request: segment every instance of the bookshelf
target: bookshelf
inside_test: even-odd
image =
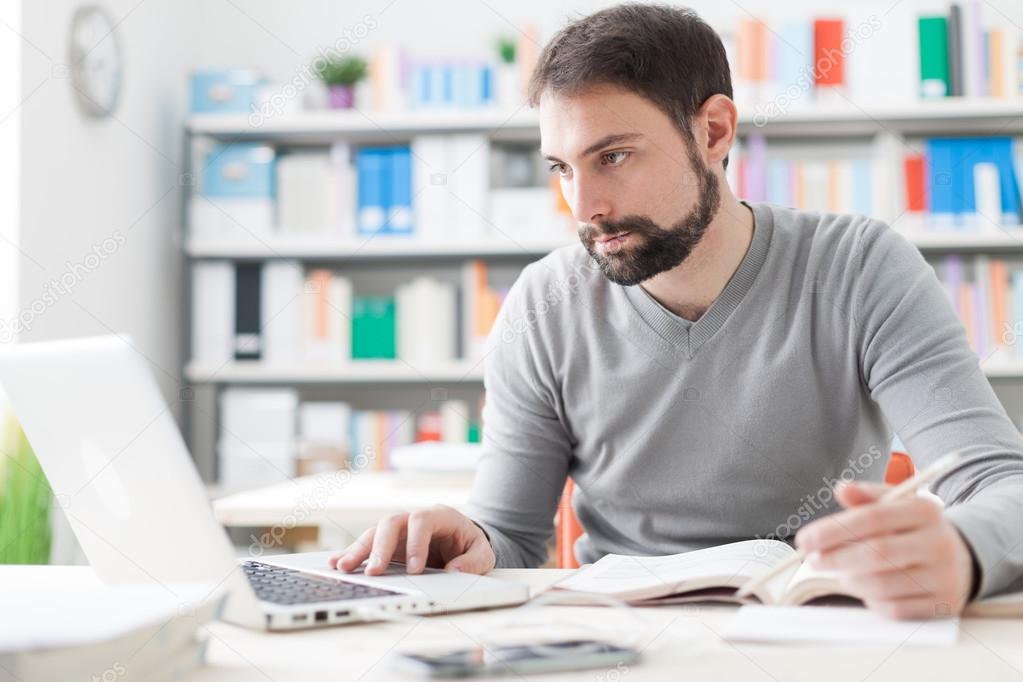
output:
[[[282,258],[306,260],[353,261],[404,260],[410,261],[485,258],[501,258],[540,257],[559,247],[574,243],[566,239],[539,241],[533,240],[515,241],[511,236],[499,235],[500,239],[437,244],[404,238],[390,239],[383,237],[354,240],[307,239],[272,239],[248,240],[243,244],[229,240],[189,240],[186,245],[186,254],[193,258],[220,259],[259,259]]]
[[[413,112],[403,113],[309,112],[276,117],[254,127],[245,115],[193,115],[188,119],[187,128],[190,133],[228,140],[252,139],[305,144],[328,143],[340,136],[356,141],[384,141],[405,138],[418,134],[457,132],[484,132],[496,138],[539,139],[537,111],[524,107],[513,110],[487,110],[476,112]],[[1023,131],[1023,103],[1007,98],[951,99],[860,107],[850,101],[820,105],[811,99],[808,106],[796,107],[778,116],[758,118],[755,105],[740,112],[739,135],[756,132],[766,135],[824,137],[840,135],[871,135],[883,130],[908,134],[924,134],[958,132],[1006,134]]]
[[[416,384],[479,383],[484,379],[482,363],[469,361],[452,362],[432,366],[427,373],[400,361],[382,360],[364,360],[359,362],[341,363],[280,365],[265,365],[249,362],[235,362],[217,366],[199,363],[191,363],[185,367],[185,376],[190,382],[208,384],[267,385],[280,384],[315,385]]]
[[[243,239],[190,237],[187,224],[181,227],[181,244],[188,267],[207,261],[246,262],[296,261],[307,267],[328,265],[337,269],[409,271],[453,272],[450,281],[458,281],[457,270],[475,258],[500,266],[507,277],[550,251],[576,241],[568,232],[552,238],[497,228],[490,238],[434,240],[389,236],[335,238],[303,235],[243,235]],[[194,115],[186,120],[186,137],[191,140],[210,140],[224,144],[255,141],[283,147],[309,147],[342,141],[353,144],[407,144],[417,135],[475,133],[494,141],[539,147],[539,131],[536,111],[521,108],[509,111],[376,113],[344,112],[313,112],[279,116],[253,128],[245,115]],[[439,388],[463,395],[482,395],[483,363],[470,359],[431,364],[428,370],[397,360],[365,360],[316,364],[237,361],[222,363],[196,362],[189,354],[183,361],[185,383],[207,392],[206,417],[217,414],[217,394],[230,387],[289,387],[318,397],[341,395],[356,402],[370,390],[377,406],[389,403],[415,405],[423,394]],[[1023,135],[1023,103],[1012,99],[951,99],[861,108],[847,103],[824,104],[809,110],[794,109],[777,118],[757,119],[752,106],[740,120],[739,138],[743,142],[752,135],[798,145],[858,145],[867,150],[880,135],[899,135],[908,140],[935,135]],[[982,229],[934,230],[908,219],[901,221],[899,231],[929,259],[939,260],[949,254],[990,255],[1023,259],[1023,225],[986,226]],[[997,357],[980,363],[986,377],[1015,392],[1023,383],[1023,359]],[[188,435],[205,477],[213,481],[216,433],[206,427]],[[186,416],[186,431],[195,422]],[[191,321],[191,311],[186,308],[185,319]]]

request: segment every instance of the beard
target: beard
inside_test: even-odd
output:
[[[599,226],[585,225],[578,230],[583,245],[609,281],[624,286],[633,286],[663,272],[673,269],[685,261],[702,239],[709,225],[717,213],[720,205],[719,180],[697,155],[694,145],[689,145],[689,159],[698,181],[699,191],[698,201],[689,213],[678,220],[669,228],[663,229],[648,217],[640,215],[628,215],[616,221],[603,221]],[[613,253],[600,253],[596,248],[595,237],[630,232],[629,240],[636,243],[624,245]]]

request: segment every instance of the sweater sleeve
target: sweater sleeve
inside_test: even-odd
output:
[[[483,412],[483,451],[475,476],[469,502],[468,514],[486,533],[495,552],[497,567],[537,567],[547,560],[547,543],[553,535],[553,521],[573,450],[566,425],[555,407],[558,390],[541,339],[540,326],[554,323],[554,315],[549,312],[541,295],[528,293],[539,288],[531,278],[539,274],[535,264],[526,268],[506,297],[486,344],[484,379],[486,400]]]
[[[934,271],[915,247],[889,227],[871,220],[862,228],[858,240],[853,322],[864,384],[920,469],[947,453],[958,452],[964,459],[960,466],[933,482],[930,489],[944,501],[946,516],[969,546],[980,569],[978,597],[1023,588],[1023,438],[1009,418],[983,372],[983,361],[970,349],[964,329],[949,298]]]

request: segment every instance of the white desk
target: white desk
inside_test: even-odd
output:
[[[216,498],[212,504],[217,520],[225,526],[290,527],[314,527],[320,530],[322,543],[326,546],[345,544],[387,515],[442,503],[459,509],[466,507],[472,480],[471,475],[444,475],[404,474],[386,471],[341,472],[302,477],[284,483]]]
[[[906,646],[840,647],[780,646],[733,644],[722,641],[717,634],[732,615],[733,606],[661,607],[635,610],[643,624],[639,629],[616,609],[597,607],[537,607],[530,621],[567,622],[625,630],[629,628],[642,630],[643,659],[620,670],[593,670],[525,678],[529,680],[579,679],[594,682],[631,682],[635,680],[837,681],[868,682],[917,680],[983,682],[1023,679],[1023,620],[963,619],[959,644],[949,648],[914,648]],[[209,626],[208,665],[188,678],[189,682],[216,682],[264,680],[272,682],[330,682],[403,679],[389,670],[387,658],[395,649],[431,645],[471,646],[490,628],[511,618],[511,610],[490,611],[434,616],[409,623],[377,623],[280,634],[255,633],[220,622]],[[85,583],[95,580],[90,569],[81,567],[0,567],[0,581],[49,579]],[[496,570],[494,576],[526,582],[539,589],[565,573],[552,570]]]

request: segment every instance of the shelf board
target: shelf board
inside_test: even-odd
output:
[[[981,364],[981,368],[986,376],[990,379],[1006,379],[1023,378],[1023,360],[991,360]]]
[[[460,361],[435,365],[427,370],[419,370],[399,361],[370,360],[341,365],[297,365],[269,366],[254,362],[230,362],[220,366],[192,363],[185,369],[188,381],[211,384],[250,385],[275,384],[300,385],[432,384],[446,384],[463,383],[480,384],[483,379],[483,363]],[[993,379],[1023,378],[1023,360],[991,360],[980,365],[986,376]]]
[[[389,241],[379,238],[366,241],[342,240],[270,238],[261,243],[250,240],[240,244],[229,240],[195,239],[189,241],[186,247],[187,254],[195,258],[218,259],[257,259],[290,258],[305,260],[355,261],[368,260],[414,260],[476,258],[539,258],[558,248],[579,243],[577,237],[567,237],[563,239],[539,241],[527,240],[517,243],[488,240],[444,243],[428,243],[407,239]],[[899,232],[922,251],[940,251],[1023,250],[1023,226],[1012,226],[1002,230],[968,231],[911,229]]]
[[[1023,227],[1015,226],[999,230],[972,231],[936,230],[908,230],[899,232],[921,250],[949,251],[962,250],[1023,250]]]
[[[538,111],[524,106],[516,110],[481,109],[475,110],[390,112],[319,110],[271,117],[263,121],[251,121],[248,114],[205,114],[189,116],[187,126],[192,133],[220,138],[262,139],[311,143],[326,143],[336,139],[395,141],[426,133],[479,132],[497,138],[504,136],[526,139],[539,138]],[[831,135],[865,135],[887,130],[920,134],[946,132],[998,132],[1005,134],[1023,130],[1023,99],[985,98],[948,98],[941,100],[861,107],[846,101],[824,104],[807,100],[807,104],[774,114],[762,105],[740,105],[739,133],[761,132],[766,135],[826,136]]]
[[[342,364],[268,365],[257,362],[231,362],[219,365],[211,364],[190,363],[186,369],[186,378],[192,382],[214,384],[298,384],[359,385],[383,383],[392,384],[468,383],[479,384],[483,378],[482,363],[462,361],[435,364],[427,369],[419,369],[401,361],[383,360],[365,360]]]
[[[291,258],[313,260],[355,261],[364,260],[399,259],[409,260],[507,257],[537,258],[566,245],[578,243],[578,239],[571,235],[561,239],[509,241],[484,240],[440,243],[423,242],[408,238],[397,239],[377,238],[361,240],[344,240],[288,238],[272,237],[259,242],[248,237],[244,243],[231,240],[193,239],[187,242],[186,251],[189,256],[197,258],[255,259],[278,258]]]

